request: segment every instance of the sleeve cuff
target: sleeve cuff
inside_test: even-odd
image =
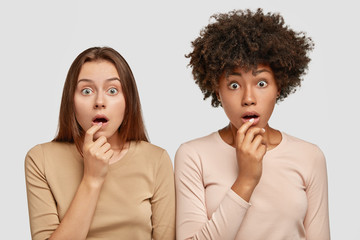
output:
[[[231,189],[230,188],[227,194],[231,200],[232,200],[237,204],[246,209],[248,209],[251,205],[250,203],[246,201],[237,194]]]

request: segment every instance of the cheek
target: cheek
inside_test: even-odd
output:
[[[87,107],[88,107],[86,103],[86,102],[81,99],[74,97],[74,105],[75,115],[76,119],[80,125],[84,128],[85,127],[84,124],[88,114]]]
[[[241,112],[241,104],[236,102],[237,101],[229,101],[229,99],[222,99],[222,106],[225,113],[229,120],[234,124],[236,123],[234,122],[240,121],[239,115]]]
[[[272,114],[275,107],[276,101],[276,96],[275,98],[271,97],[264,100],[264,102],[268,104],[265,104],[266,107],[265,112],[268,117],[269,118],[270,118]]]
[[[115,108],[118,115],[123,115],[125,111],[126,105],[124,97],[120,97],[122,98],[119,98],[115,101],[112,102],[113,107],[111,108],[115,110]]]

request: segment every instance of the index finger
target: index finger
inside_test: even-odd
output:
[[[254,121],[254,119],[250,119],[250,120],[246,122],[238,129],[237,134],[237,139],[238,143],[242,143],[245,137],[245,134],[247,131],[252,125]]]
[[[96,132],[101,128],[102,124],[103,123],[98,123],[100,124],[96,124],[91,127],[86,131],[84,139],[84,144],[88,143],[92,143],[93,141],[93,137]]]

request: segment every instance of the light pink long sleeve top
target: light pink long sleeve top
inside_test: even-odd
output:
[[[263,171],[262,176],[248,203],[230,189],[237,177],[238,170],[235,149],[223,141],[217,131],[208,136],[190,141],[181,145],[175,156],[175,178],[177,203],[176,230],[177,240],[190,239],[206,239],[265,240],[293,240],[297,239],[318,240],[330,240],[328,207],[327,176],[325,158],[322,152],[317,146],[286,134],[282,132],[282,141],[277,147],[267,152],[263,159]]]

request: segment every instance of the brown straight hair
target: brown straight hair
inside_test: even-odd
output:
[[[113,64],[117,70],[120,80],[126,103],[124,117],[123,121],[118,130],[120,137],[123,142],[130,141],[148,141],[148,139],[142,117],[140,100],[135,80],[132,72],[126,60],[115,50],[109,47],[94,47],[86,50],[79,54],[70,67],[66,79],[64,86],[63,91],[60,109],[58,131],[57,136],[52,140],[58,142],[65,142],[74,143],[81,154],[85,131],[81,127],[77,121],[75,115],[74,95],[75,93],[78,78],[82,65],[87,62],[100,61],[107,61]]]

